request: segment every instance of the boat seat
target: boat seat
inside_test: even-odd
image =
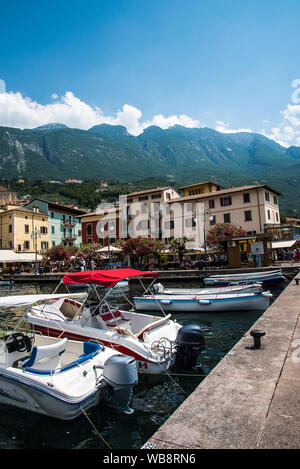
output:
[[[104,321],[107,327],[112,327],[125,326],[125,325],[130,323],[130,320],[127,320],[122,314],[119,310],[113,310],[108,312],[100,314],[100,318]]]
[[[65,351],[68,339],[67,337],[54,344],[46,345],[34,346],[30,356],[19,359],[18,364],[23,368],[30,368],[34,366],[35,369],[44,370],[52,370],[60,367],[61,356]]]
[[[158,320],[152,322],[148,324],[137,333],[135,334],[136,336],[139,340],[143,340],[144,338],[145,333],[146,333],[155,328],[159,327],[164,324],[168,322],[171,316],[171,314],[168,314],[168,315]]]

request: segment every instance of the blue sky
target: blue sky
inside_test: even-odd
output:
[[[300,85],[299,36],[300,2],[296,0],[248,0],[88,0],[84,2],[64,0],[16,1],[1,5],[0,30],[0,93],[0,124],[18,127],[33,127],[50,120],[76,127],[87,128],[96,123],[105,122],[126,125],[130,132],[137,134],[148,125],[155,124],[164,127],[177,123],[189,126],[206,126],[226,132],[244,129],[263,133],[286,145],[300,144],[300,94],[296,92]]]

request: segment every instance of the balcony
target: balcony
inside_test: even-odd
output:
[[[75,222],[71,220],[64,219],[61,221],[61,225],[64,227],[71,228],[75,227],[76,223]]]
[[[76,240],[76,236],[73,234],[66,234],[62,235],[62,240],[65,241],[74,242]]]

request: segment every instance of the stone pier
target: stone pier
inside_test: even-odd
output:
[[[293,449],[300,448],[300,280],[300,274],[297,274],[284,291],[251,328],[152,437],[146,442],[155,449]],[[262,330],[266,333],[261,339],[261,348],[253,349],[253,338],[249,332],[253,330]]]

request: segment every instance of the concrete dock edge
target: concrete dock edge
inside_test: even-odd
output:
[[[295,279],[300,277],[298,273],[287,287],[250,329],[181,405],[148,441],[146,445],[158,450],[163,449],[293,449],[299,448],[300,423],[300,285]],[[264,330],[266,335],[261,338],[261,349],[252,349],[253,339],[249,333],[254,329]]]

